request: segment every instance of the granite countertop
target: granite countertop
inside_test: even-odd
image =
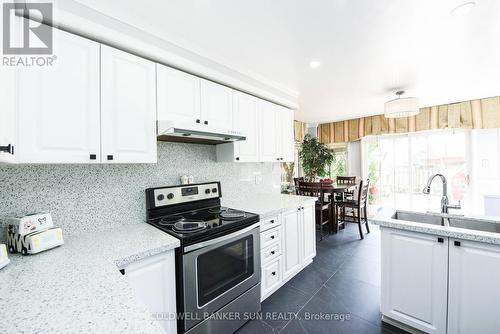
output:
[[[318,199],[314,197],[279,194],[254,194],[247,196],[243,201],[242,199],[234,200],[222,198],[222,205],[241,210],[257,214],[262,218],[264,218],[277,215],[285,211],[296,208],[307,203],[313,203]]]
[[[417,232],[437,235],[441,236],[473,241],[484,242],[494,244],[500,244],[500,233],[488,232],[462,228],[421,223],[403,220],[393,219],[394,210],[385,210],[377,215],[376,217],[370,219],[370,222],[380,226]],[[454,218],[472,220],[470,221],[485,222],[495,224],[500,224],[500,218],[498,217],[475,216],[447,215],[450,219]],[[443,217],[443,215],[436,213],[426,213],[427,215]],[[405,212],[404,210],[397,210]]]
[[[60,247],[34,255],[22,256],[17,254],[8,256],[12,262],[0,271],[0,307],[4,315],[0,324],[0,333],[163,333],[161,324],[153,318],[144,305],[135,299],[125,277],[119,272],[119,268],[138,260],[179,247],[179,240],[164,233],[158,233],[157,229],[145,223],[124,225],[119,231],[110,231],[73,236],[65,238],[65,244]]]

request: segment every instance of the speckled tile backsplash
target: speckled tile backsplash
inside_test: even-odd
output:
[[[193,175],[196,182],[221,181],[223,197],[241,198],[256,193],[279,193],[280,169],[278,163],[219,163],[215,161],[215,146],[158,142],[158,164],[124,165],[0,165],[0,218],[38,212],[50,212],[56,225],[62,227],[66,235],[112,228],[124,224],[130,224],[145,221],[145,200],[144,192],[145,188],[179,184],[180,175]],[[255,185],[255,177],[258,173],[262,176],[261,184]],[[0,240],[4,239],[3,232]]]

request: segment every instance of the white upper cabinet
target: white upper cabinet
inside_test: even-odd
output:
[[[278,137],[280,132],[277,128],[276,106],[270,102],[264,101],[260,101],[259,124],[259,133],[260,141],[259,145],[260,151],[260,161],[267,162],[274,162],[279,161],[279,158],[277,150],[279,137]]]
[[[201,79],[201,123],[215,129],[232,130],[233,124],[233,91],[232,89],[207,80]]]
[[[463,240],[450,239],[449,254],[448,333],[498,333],[500,329],[500,318],[497,313],[500,308],[500,289],[498,284],[500,280],[500,246],[496,245]]]
[[[280,161],[285,162],[294,162],[294,116],[293,111],[283,107],[276,106],[276,116],[278,128],[277,150]]]
[[[428,234],[383,228],[381,237],[382,243],[381,263],[382,275],[381,296],[381,311],[384,315],[427,333],[446,333],[447,297],[448,257],[448,238]]]
[[[15,102],[15,92],[13,83],[15,82],[15,71],[0,65],[0,163],[11,163],[15,162],[15,155],[17,152],[17,144],[15,136],[16,117]]]
[[[89,40],[57,29],[53,29],[54,43],[54,54],[58,56],[53,67],[19,68],[17,86],[18,144],[16,148],[17,162],[24,163],[86,163],[99,162],[100,149],[99,60],[99,44]]]
[[[216,150],[217,156],[217,160],[223,162],[259,162],[259,143],[258,114],[259,100],[253,96],[236,91],[233,91],[233,130],[242,133],[246,136],[246,140],[233,143],[229,143],[217,145]]]
[[[201,122],[200,87],[200,78],[172,68],[163,65],[157,64],[157,84],[158,120],[174,120],[187,125],[199,124]]]
[[[101,123],[102,161],[108,163],[153,163],[157,162],[156,143],[156,96],[155,73],[155,63],[122,51],[103,45],[101,51],[101,74],[102,78],[101,109]]]

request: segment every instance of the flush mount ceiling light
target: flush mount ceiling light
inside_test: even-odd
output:
[[[472,1],[470,1],[462,4],[456,7],[451,11],[451,15],[454,16],[458,17],[459,16],[463,16],[467,14],[475,7],[476,3]]]
[[[312,60],[309,64],[310,68],[314,69],[319,67],[322,64],[319,61],[315,60],[313,62]]]
[[[411,97],[403,98],[401,97],[405,92],[401,90],[396,92],[397,98],[389,101],[384,104],[384,114],[386,118],[395,118],[408,117],[416,115],[419,113],[418,99],[415,97]]]

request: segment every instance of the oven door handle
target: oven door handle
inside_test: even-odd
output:
[[[255,228],[260,226],[260,222],[259,222],[245,228],[241,230],[235,232],[228,235],[222,236],[218,238],[198,243],[193,245],[187,246],[184,249],[184,254],[195,250],[215,244],[240,236],[250,231]]]

